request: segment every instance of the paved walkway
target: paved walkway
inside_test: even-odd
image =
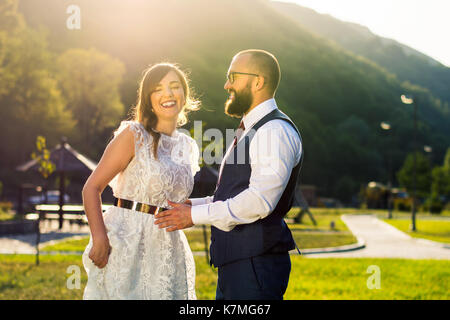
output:
[[[325,253],[305,255],[308,258],[365,258],[369,257],[382,258],[430,259],[450,259],[450,246],[444,247],[441,245],[426,240],[414,238],[372,215],[343,215],[342,219],[355,236],[364,240],[366,244],[365,248],[353,251],[336,253]]]
[[[68,222],[64,222],[62,230],[56,231],[58,227],[58,221],[46,221],[41,223],[40,249],[41,247],[66,238],[75,238],[89,236],[89,227],[87,226],[70,225]],[[36,233],[25,234],[6,236],[0,237],[0,254],[36,254],[35,244],[36,246]]]

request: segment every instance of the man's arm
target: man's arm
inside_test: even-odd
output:
[[[195,224],[210,224],[224,231],[231,231],[237,224],[247,224],[263,218],[270,214],[274,209],[282,195],[288,182],[293,168],[300,160],[302,149],[300,139],[294,128],[283,120],[275,120],[267,123],[257,131],[250,145],[251,172],[249,187],[234,197],[223,201],[219,201],[192,206],[185,204],[171,204],[175,209],[160,212],[156,217],[155,224],[159,224],[159,228],[165,228],[168,232],[189,227]],[[270,138],[272,149],[268,148]]]
[[[208,204],[198,205],[191,208],[192,220],[194,224],[210,224],[224,231],[229,231],[239,224],[247,224],[263,218],[270,214],[274,209],[282,195],[289,180],[293,167],[299,162],[302,150],[300,139],[294,128],[284,120],[274,120],[261,127],[256,133],[250,145],[250,155],[252,172],[249,183],[249,187],[234,197],[223,201],[218,201]]]

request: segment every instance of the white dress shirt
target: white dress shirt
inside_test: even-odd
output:
[[[292,169],[299,163],[302,151],[301,141],[295,129],[287,122],[283,120],[277,119],[266,123],[257,130],[250,144],[249,149],[251,172],[248,188],[237,195],[224,201],[213,202],[213,196],[202,198],[196,198],[190,199],[192,203],[191,213],[193,224],[211,224],[222,231],[231,231],[237,224],[248,224],[268,216],[275,208],[284,191],[289,180]],[[242,140],[247,134],[252,126],[277,107],[275,99],[269,99],[258,105],[243,117],[245,129],[239,140]],[[219,173],[219,177],[222,172],[225,160],[233,148],[231,143],[222,161]]]

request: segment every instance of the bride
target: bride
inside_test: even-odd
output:
[[[140,84],[137,104],[134,110],[134,119],[130,121],[122,121],[113,138],[106,148],[97,168],[92,172],[83,189],[83,202],[91,233],[90,241],[81,257],[88,276],[83,299],[196,299],[195,290],[195,266],[193,256],[183,231],[167,232],[154,224],[154,216],[158,211],[169,207],[167,200],[178,202],[185,202],[193,189],[193,176],[199,169],[198,163],[199,153],[198,146],[192,138],[176,130],[177,126],[187,123],[186,112],[197,109],[199,102],[192,100],[186,75],[175,65],[167,63],[160,63],[146,70]],[[101,208],[101,194],[108,184],[112,187],[115,198],[115,205],[109,208],[103,214]]]

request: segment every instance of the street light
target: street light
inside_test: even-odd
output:
[[[380,127],[384,130],[390,130],[391,126],[389,123],[385,122],[381,122],[380,125]]]
[[[414,120],[413,143],[413,188],[412,211],[412,220],[411,231],[416,231],[416,194],[416,164],[417,158],[416,160],[417,148],[416,138],[417,126],[417,98],[413,98],[412,96],[406,95],[401,95],[401,101],[405,104],[414,104]]]
[[[407,95],[401,95],[401,99],[404,104],[411,104],[415,101],[414,100],[411,96]]]
[[[388,190],[388,219],[392,219],[392,197],[391,170],[391,152],[390,147],[388,153],[388,158],[387,163],[388,161],[388,186],[387,184]],[[388,131],[391,129],[391,125],[387,122],[384,122],[384,121],[380,123],[380,126],[383,130]]]
[[[432,147],[428,145],[424,145],[424,150],[428,155],[428,159],[430,166],[430,171],[432,167],[432,151],[433,151]],[[432,180],[432,176],[430,173],[430,196],[432,196],[432,184],[433,178]]]

